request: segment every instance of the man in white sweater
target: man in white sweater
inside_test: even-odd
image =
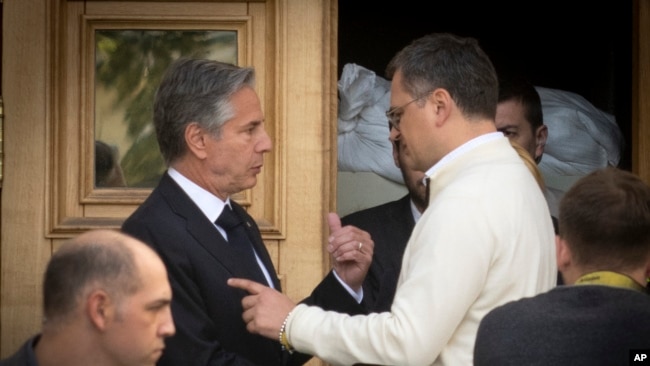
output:
[[[247,290],[251,295],[243,299],[243,317],[249,331],[279,340],[281,346],[311,354],[333,364],[348,365],[359,363],[389,365],[471,365],[475,337],[479,323],[484,315],[492,309],[507,302],[546,291],[555,285],[556,273],[553,226],[544,196],[533,176],[505,137],[496,130],[494,122],[498,93],[497,77],[491,62],[474,39],[445,34],[433,34],[416,40],[397,54],[389,64],[387,72],[391,79],[391,109],[386,113],[391,129],[391,140],[398,141],[405,154],[405,162],[413,169],[425,172],[430,181],[429,206],[416,225],[407,245],[395,297],[390,312],[354,316],[324,311],[317,307],[295,304],[289,298],[262,285],[247,280],[231,279],[228,284]]]

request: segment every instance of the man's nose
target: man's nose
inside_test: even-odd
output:
[[[161,336],[165,337],[169,337],[175,334],[175,326],[172,315],[171,310],[172,309],[168,309],[163,317],[163,321],[159,329],[159,332]]]
[[[263,135],[257,145],[257,149],[259,152],[263,152],[263,153],[271,151],[272,147],[272,142],[270,136],[266,133],[268,132],[264,131]]]

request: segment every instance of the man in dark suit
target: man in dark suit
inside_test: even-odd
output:
[[[182,59],[174,63],[159,86],[154,105],[154,123],[160,148],[168,169],[151,195],[124,223],[122,229],[150,245],[159,253],[167,267],[173,293],[172,312],[177,329],[176,335],[170,338],[159,365],[291,365],[304,363],[310,356],[287,352],[277,340],[271,340],[249,333],[241,317],[244,291],[227,286],[227,278],[238,277],[253,279],[281,291],[280,283],[255,221],[244,209],[229,197],[234,194],[254,186],[263,164],[263,155],[271,150],[272,143],[263,126],[264,118],[259,99],[254,89],[254,70],[209,60]],[[340,260],[334,261],[334,269],[304,302],[352,314],[361,313],[361,284],[371,260],[373,244],[368,234],[351,227],[341,228],[333,222],[332,251]]]
[[[165,267],[159,257],[150,247],[135,239],[118,231],[100,229],[87,231],[65,242],[54,252],[45,269],[42,288],[43,308],[41,332],[32,336],[11,356],[0,361],[0,366],[48,366],[55,365],[78,366],[98,365],[113,366],[154,366],[165,348],[165,338],[173,336],[175,329],[170,308],[172,293]]]
[[[342,218],[342,224],[347,225],[352,225],[368,232],[374,242],[374,256],[367,275],[363,283],[364,297],[363,302],[369,311],[380,312],[389,311],[393,300],[401,267],[404,250],[416,222],[420,217],[427,205],[425,179],[425,173],[408,168],[408,165],[403,163],[404,155],[399,148],[399,141],[394,141],[393,146],[393,157],[396,165],[401,171],[408,194],[399,199],[352,213]]]

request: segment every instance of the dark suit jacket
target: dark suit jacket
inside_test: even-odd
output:
[[[157,187],[148,198],[123,224],[122,230],[152,246],[160,255],[166,265],[173,293],[172,311],[177,333],[166,341],[166,348],[158,364],[171,366],[208,365],[286,365],[301,364],[309,360],[308,356],[282,352],[278,340],[270,340],[248,332],[242,319],[241,299],[247,294],[243,291],[229,287],[226,282],[231,277],[247,277],[246,269],[258,263],[239,263],[233,260],[227,244],[215,227],[168,174],[164,174]],[[330,273],[306,302],[319,305],[325,308],[351,313],[361,313],[363,310]],[[248,222],[248,233],[257,253],[271,274],[276,289],[281,290],[279,280],[255,222],[239,204],[231,202],[234,211]]]
[[[34,351],[34,347],[40,338],[40,334],[31,338],[22,345],[20,349],[16,351],[13,355],[7,358],[0,361],[0,366],[38,366],[38,365]]]
[[[415,224],[410,205],[410,199],[408,194],[401,199],[352,213],[342,218],[342,225],[353,225],[370,233],[375,245],[373,259],[367,276],[363,284],[364,294],[363,302],[369,311],[376,312],[389,311],[396,291],[398,277],[400,272],[404,250]]]

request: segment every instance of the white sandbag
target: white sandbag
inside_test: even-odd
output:
[[[580,95],[571,92],[541,87],[536,87],[542,102],[544,123],[548,126],[548,139],[539,168],[545,177],[579,177],[599,168],[609,165],[618,165],[624,144],[623,135],[615,120],[614,116],[598,109]],[[390,82],[378,76],[374,72],[356,64],[345,64],[338,84],[339,96],[338,125],[338,167],[339,171],[360,172],[373,172],[394,182],[403,184],[403,179],[399,170],[394,164],[389,136],[388,123],[385,114],[390,105]],[[569,187],[558,187],[565,191]]]
[[[543,116],[544,122],[548,127],[548,139],[539,168],[545,174],[563,176],[576,176],[585,175],[595,170],[609,165],[617,166],[620,160],[622,150],[625,142],[621,131],[615,120],[614,116],[598,109],[580,95],[571,92],[541,87],[536,87],[542,102]]]
[[[392,148],[389,136],[388,122],[385,113],[390,104],[390,82],[378,76],[372,71],[355,64],[345,64],[338,84],[339,96],[338,125],[338,169],[342,171],[359,172],[373,172],[389,180],[403,184],[403,180],[400,170],[395,166],[392,154]]]

